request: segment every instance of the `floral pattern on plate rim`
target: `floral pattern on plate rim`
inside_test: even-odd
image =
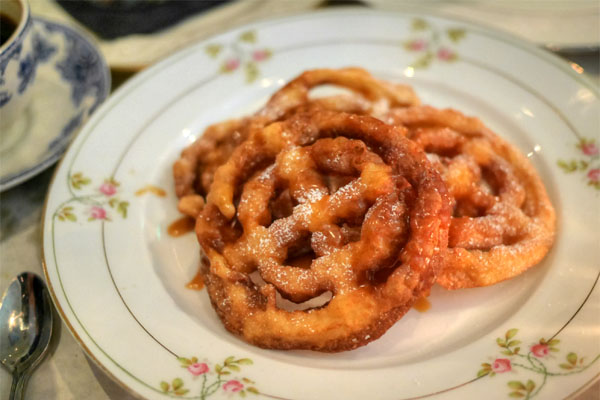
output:
[[[528,353],[524,354],[521,347],[522,341],[515,338],[519,330],[514,328],[506,331],[505,335],[496,339],[497,345],[502,349],[500,353],[505,357],[499,357],[490,363],[482,363],[477,375],[478,379],[485,376],[493,377],[497,374],[514,372],[519,369],[535,374],[541,375],[542,381],[537,383],[532,378],[524,382],[520,380],[512,380],[506,383],[510,391],[508,397],[530,399],[539,394],[545,385],[548,378],[576,374],[582,372],[593,364],[600,358],[600,354],[596,355],[592,360],[586,363],[586,357],[580,357],[574,352],[569,352],[566,356],[564,361],[557,366],[563,371],[550,370],[547,364],[555,358],[551,354],[560,352],[558,347],[560,340],[555,337],[548,340],[542,338],[536,343],[530,345]]]
[[[115,213],[123,218],[127,218],[129,202],[121,199],[117,196],[121,184],[112,178],[107,178],[100,185],[96,186],[93,192],[85,194],[80,193],[84,188],[92,185],[91,179],[80,172],[69,175],[69,190],[72,197],[63,202],[53,215],[60,221],[78,222],[78,217],[74,207],[74,203],[78,203],[84,205],[84,210],[79,213],[86,215],[88,221],[100,220],[111,221]]]
[[[112,221],[112,216],[115,212],[123,218],[127,218],[127,214],[130,202],[117,197],[119,191],[120,183],[111,177],[103,180],[103,183],[97,186],[93,186],[90,178],[86,176],[81,172],[77,172],[69,175],[69,190],[72,196],[71,198],[61,204],[55,215],[59,221],[68,221],[75,222],[78,220],[74,210],[73,203],[79,203],[88,206],[83,212],[88,217],[88,221],[101,220],[108,221]],[[141,196],[146,194],[150,194],[160,197],[165,197],[167,192],[163,189],[153,185],[146,185],[135,191],[135,196]],[[95,187],[95,191],[83,195],[79,192],[87,186]],[[112,209],[113,213],[108,212]]]
[[[267,48],[254,46],[257,42],[257,34],[253,29],[240,34],[236,40],[225,45],[218,43],[208,44],[205,48],[205,52],[212,58],[221,60],[219,72],[225,74],[232,73],[237,70],[241,66],[243,66],[246,83],[250,84],[256,80],[260,74],[259,64],[269,59],[272,55],[272,51]]]
[[[417,58],[408,66],[415,69],[426,69],[436,60],[447,63],[456,61],[459,57],[458,53],[454,47],[466,36],[466,31],[462,28],[449,28],[442,32],[426,20],[419,18],[414,18],[411,23],[411,38],[403,42],[404,49],[417,54]]]
[[[497,338],[497,344],[504,349],[501,354],[511,357],[524,357],[530,365],[516,363],[510,358],[496,358],[493,363],[484,363],[476,378],[464,384],[468,384],[486,376],[493,377],[497,374],[513,371],[513,367],[521,368],[543,376],[543,381],[539,387],[530,379],[523,383],[519,381],[510,381],[507,385],[512,391],[508,396],[530,398],[538,394],[545,384],[548,377],[580,373],[593,364],[600,358],[599,354],[590,362],[586,364],[583,357],[579,358],[576,353],[571,352],[566,355],[566,362],[560,363],[559,367],[568,372],[549,372],[543,361],[538,360],[557,350],[559,340],[554,338],[547,341],[541,338],[538,343],[531,345],[528,355],[520,354],[519,341],[513,340],[518,330],[511,329],[505,333],[505,339]],[[246,393],[263,394],[253,387],[254,382],[246,378],[239,378],[226,380],[221,377],[239,369],[238,364],[252,364],[252,360],[245,358],[237,360],[233,357],[228,357],[222,364],[216,364],[211,372],[208,361],[200,363],[197,357],[186,358],[176,357],[180,364],[192,375],[192,379],[202,376],[202,387],[198,398],[203,399],[214,394],[221,387],[225,393],[238,393],[244,397]],[[253,83],[260,74],[255,62],[261,62],[271,57],[272,52],[268,49],[249,50],[238,45],[242,43],[252,44],[256,42],[256,33],[251,30],[240,35],[236,41],[225,46],[218,44],[209,44],[205,49],[208,55],[216,59],[221,54],[225,54],[220,70],[221,73],[232,73],[244,62],[247,83]],[[109,199],[117,194],[120,184],[112,178],[105,179],[103,183],[97,187],[97,193],[84,196],[76,196],[72,190],[79,190],[82,186],[91,185],[91,180],[79,172],[72,175],[69,173],[71,198],[61,204],[63,211],[65,204],[75,201],[104,209],[104,216],[89,219],[111,220],[106,212],[105,206],[113,207],[123,218],[127,217],[128,202],[122,202],[115,197],[112,203]],[[413,32],[430,31],[430,42],[423,39],[412,39],[403,43],[405,51],[426,52],[409,66],[416,68],[427,68],[435,58],[432,54],[437,54],[437,60],[449,62],[458,60],[458,55],[455,51],[443,47],[440,40],[440,32],[432,28],[424,19],[414,19],[412,27]],[[156,391],[172,396],[182,396],[188,393],[190,389],[186,388],[183,379],[176,377],[171,382],[161,381]],[[597,148],[594,140],[587,142],[583,139],[576,145],[585,155],[597,159]],[[465,35],[465,29],[450,30],[444,31],[451,42],[458,43]],[[62,221],[77,221],[71,217],[67,217],[57,209],[53,216]],[[559,160],[558,165],[567,172],[583,169],[579,167],[569,171],[572,164]],[[589,180],[597,179],[600,172],[597,168],[589,170],[588,175]],[[216,373],[216,379],[209,383],[208,376]],[[155,192],[151,190],[138,190],[137,195],[143,192]],[[590,291],[594,290],[595,282]]]
[[[600,191],[600,150],[595,139],[581,138],[575,146],[582,153],[576,158],[567,160],[559,159],[556,164],[566,173],[569,174],[577,172],[583,173],[588,186]]]
[[[222,364],[216,364],[212,370],[207,362],[200,362],[197,357],[186,358],[181,356],[177,358],[182,368],[184,368],[192,375],[191,380],[196,380],[201,376],[201,385],[197,397],[195,397],[203,400],[215,394],[220,388],[224,392],[230,394],[236,393],[242,397],[245,397],[249,393],[257,395],[260,393],[256,387],[252,386],[255,382],[246,377],[241,378],[237,377],[229,378],[228,376],[241,370],[240,366],[253,364],[252,360],[248,358],[237,359],[232,356],[225,358]],[[169,382],[165,381],[161,381],[159,386],[163,393],[178,396],[183,396],[189,393],[192,389],[186,386],[185,382],[181,377],[176,377]]]

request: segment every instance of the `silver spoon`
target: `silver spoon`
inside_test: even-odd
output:
[[[24,272],[13,279],[3,297],[0,307],[0,361],[11,373],[13,377],[10,398],[19,400],[23,398],[26,384],[33,370],[40,362],[48,350],[53,328],[53,315],[50,297],[44,281],[33,273]]]

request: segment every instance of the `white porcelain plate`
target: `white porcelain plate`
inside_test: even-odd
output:
[[[97,107],[105,100],[110,90],[110,75],[109,70],[102,56],[93,44],[79,32],[69,27],[39,18],[33,18],[34,47],[36,51],[35,63],[23,74],[23,79],[33,79],[31,102],[19,119],[4,132],[0,148],[0,191],[8,189],[34,176],[55,163],[64,152],[73,136]]]
[[[600,321],[598,218],[600,168],[598,155],[600,102],[598,91],[561,60],[510,37],[442,17],[359,11],[329,11],[245,26],[190,47],[140,74],[115,93],[93,116],[67,152],[50,188],[44,218],[43,243],[46,274],[56,303],[65,321],[88,354],[119,382],[143,397],[227,398],[240,396],[285,399],[379,398],[383,399],[438,398],[563,398],[586,387],[600,372],[598,329]],[[453,107],[478,117],[528,155],[542,177],[559,217],[555,246],[541,264],[513,280],[492,287],[454,291],[434,288],[430,298],[433,307],[424,314],[412,310],[380,339],[355,351],[333,354],[299,351],[267,351],[246,344],[225,331],[212,309],[205,291],[191,291],[184,287],[197,271],[199,249],[193,233],[177,239],[166,234],[168,226],[178,217],[170,167],[183,148],[194,140],[208,124],[252,112],[285,82],[308,68],[359,66],[382,78],[412,84],[423,101],[438,107]]]

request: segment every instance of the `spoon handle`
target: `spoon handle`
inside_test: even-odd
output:
[[[29,378],[30,374],[26,372],[14,372],[12,382],[10,395],[9,400],[23,400],[26,386],[27,382]]]

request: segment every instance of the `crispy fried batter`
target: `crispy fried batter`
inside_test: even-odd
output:
[[[439,255],[446,245],[450,206],[443,183],[422,152],[397,129],[368,116],[317,110],[297,114],[284,121],[270,124],[236,148],[227,162],[217,169],[206,206],[197,219],[196,231],[200,244],[210,260],[210,266],[203,269],[204,279],[213,305],[227,329],[253,344],[266,348],[289,349],[308,349],[331,352],[353,349],[378,338],[408,310],[415,300],[428,291],[435,281],[439,267]],[[331,300],[319,307],[292,311],[281,308],[277,301],[278,295],[297,304],[325,294],[331,292]],[[274,218],[271,204],[285,191],[293,205],[291,215]],[[296,255],[312,253],[312,261],[308,267],[294,266],[288,260]],[[332,192],[329,177],[347,177],[347,183]],[[260,274],[259,281],[251,275]]]
[[[252,130],[262,129],[267,124],[280,120],[301,109],[313,109],[318,108],[369,115],[382,116],[393,108],[420,104],[411,87],[399,84],[393,84],[375,79],[367,71],[357,68],[345,68],[336,70],[328,69],[318,69],[305,72],[276,92],[262,109],[250,117],[225,121],[209,126],[197,140],[183,151],[180,158],[174,164],[173,169],[176,193],[180,199],[179,210],[183,213],[193,217],[197,216],[198,207],[189,206],[199,204],[198,196],[203,197],[208,193],[215,170],[227,160],[235,148],[248,137]],[[319,98],[309,98],[312,88],[328,84],[350,89],[351,93]]]
[[[440,110],[427,106],[393,110],[388,117],[388,122],[408,128],[408,137],[416,142],[427,152],[442,175],[455,204],[449,235],[449,245],[438,283],[449,289],[490,285],[514,277],[541,261],[553,243],[555,228],[555,214],[540,178],[525,156],[482,124],[478,119],[468,117],[452,109]]]
[[[475,119],[454,110],[422,106],[411,87],[379,81],[360,68],[308,70],[278,90],[260,111],[251,116],[210,125],[201,137],[183,151],[173,168],[179,211],[196,219],[196,233],[203,251],[201,273],[212,304],[227,329],[253,345],[276,349],[307,349],[330,352],[354,349],[378,338],[405,313],[419,297],[426,296],[435,282],[449,289],[484,286],[512,278],[539,262],[553,245],[556,216],[540,178],[525,156]],[[350,90],[349,94],[317,98],[310,97],[312,88],[332,84]]]

